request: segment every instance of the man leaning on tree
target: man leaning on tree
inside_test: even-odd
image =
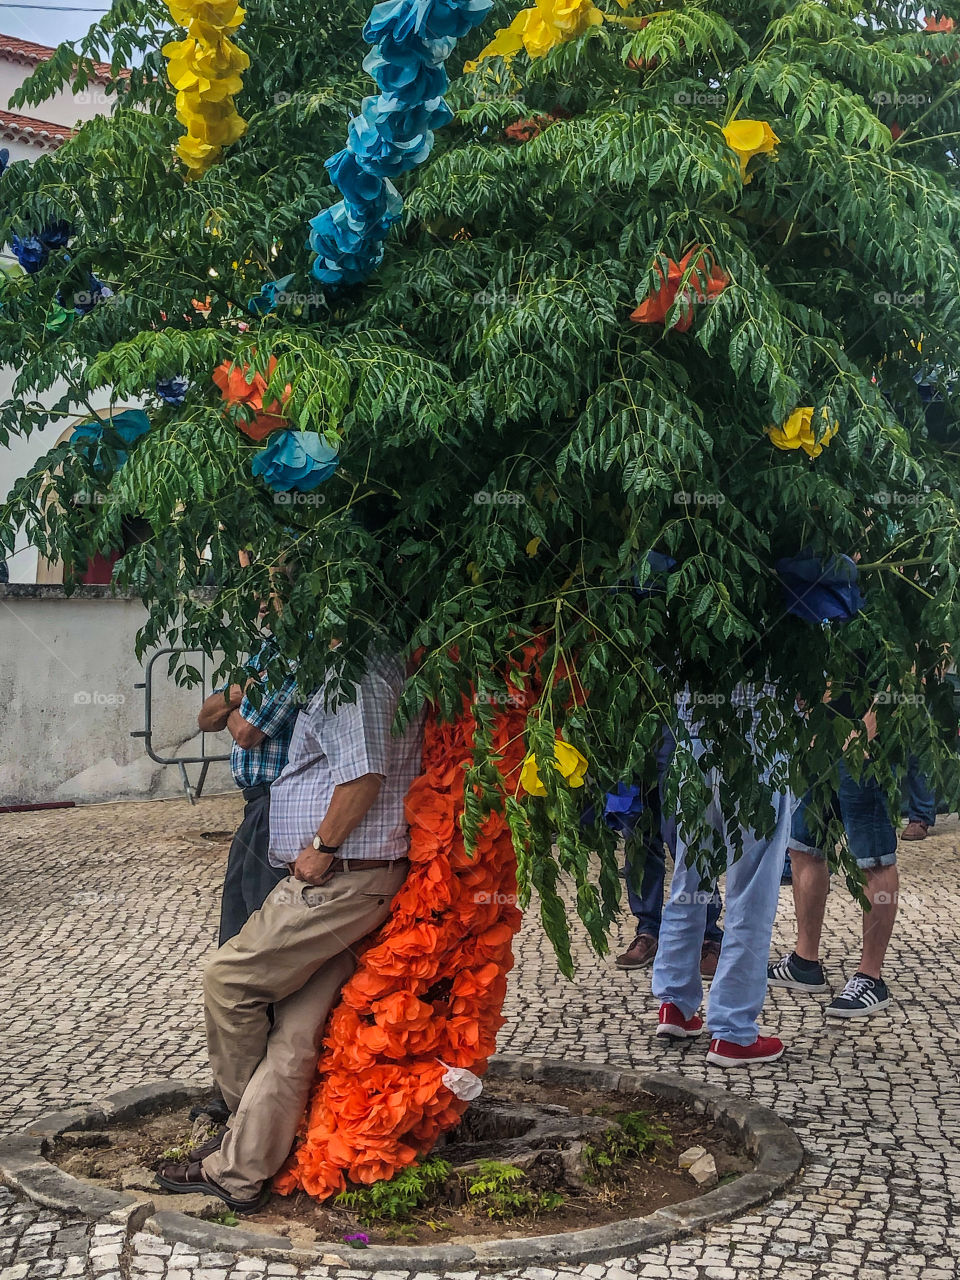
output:
[[[328,680],[312,698],[297,720],[286,767],[273,786],[270,810],[270,860],[288,873],[239,933],[216,951],[203,974],[208,1053],[215,1078],[231,1113],[226,1129],[196,1151],[189,1162],[162,1167],[157,1180],[168,1191],[212,1193],[238,1212],[255,1211],[263,1201],[270,1181],[290,1152],[315,1073],[326,1018],[340,988],[356,967],[352,947],[384,922],[408,871],[409,836],[404,811],[405,794],[420,770],[422,729],[417,723],[398,736],[391,731],[404,681],[402,665],[390,656],[370,654],[353,702],[331,702]]]

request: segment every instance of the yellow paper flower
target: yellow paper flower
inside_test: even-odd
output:
[[[569,786],[575,789],[583,786],[585,775],[589,766],[587,759],[579,750],[561,739],[557,739],[554,749],[553,767],[558,771]],[[524,760],[520,776],[520,785],[530,794],[536,796],[546,796],[547,790],[540,777],[534,754],[530,752]]]
[[[233,99],[242,89],[241,73],[249,67],[249,58],[228,36],[242,24],[245,11],[233,0],[165,0],[175,21],[187,30],[187,38],[166,44],[162,51],[167,60],[170,83],[177,90],[176,107],[177,118],[187,131],[176,148],[191,178],[199,176],[220,158],[223,147],[239,139],[246,130],[246,124],[236,110]]]
[[[818,457],[840,429],[838,421],[826,428],[818,441],[815,436],[812,425],[813,407],[802,407],[794,410],[780,428],[771,426],[767,431],[772,443],[781,450],[792,450],[801,449],[811,458]],[[823,419],[828,419],[825,408],[822,412]]]
[[[751,181],[751,176],[747,174],[747,166],[751,158],[760,154],[775,154],[775,148],[780,140],[769,125],[764,120],[732,120],[722,131],[727,144],[738,156],[742,181],[746,184]]]
[[[476,60],[466,63],[464,69],[468,72],[476,70],[480,62],[490,57],[498,56],[510,59],[523,47],[532,59],[542,57],[558,44],[577,38],[591,27],[604,22],[604,14],[589,0],[537,0],[536,6],[519,12],[509,27],[498,30],[493,39],[480,53]]]

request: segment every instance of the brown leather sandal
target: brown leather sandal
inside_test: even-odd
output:
[[[190,1159],[202,1161],[207,1156],[213,1154],[219,1150],[224,1140],[227,1130],[227,1126],[222,1126],[213,1135],[198,1146],[189,1150]]]
[[[252,1213],[263,1207],[270,1195],[269,1183],[263,1187],[259,1195],[252,1199],[242,1200],[231,1196],[218,1185],[206,1176],[200,1160],[191,1160],[183,1163],[164,1165],[155,1175],[159,1185],[166,1190],[179,1194],[201,1193],[214,1196],[222,1200],[233,1210],[238,1213]]]

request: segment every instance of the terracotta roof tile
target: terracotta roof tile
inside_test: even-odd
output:
[[[0,139],[14,139],[34,143],[39,146],[58,146],[74,135],[75,131],[69,127],[0,109]]]
[[[12,61],[34,65],[49,59],[56,52],[54,48],[0,33],[0,60]],[[96,77],[104,83],[113,77],[108,64],[97,62],[93,64]]]

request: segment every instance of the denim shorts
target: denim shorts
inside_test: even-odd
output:
[[[894,865],[897,860],[897,832],[892,822],[885,793],[875,779],[865,778],[858,782],[853,779],[842,762],[839,766],[838,786],[832,802],[842,821],[850,850],[858,866],[865,870]],[[818,823],[816,812],[811,811],[809,794],[802,799],[793,814],[789,847],[822,858],[827,857],[822,842],[822,823]]]

